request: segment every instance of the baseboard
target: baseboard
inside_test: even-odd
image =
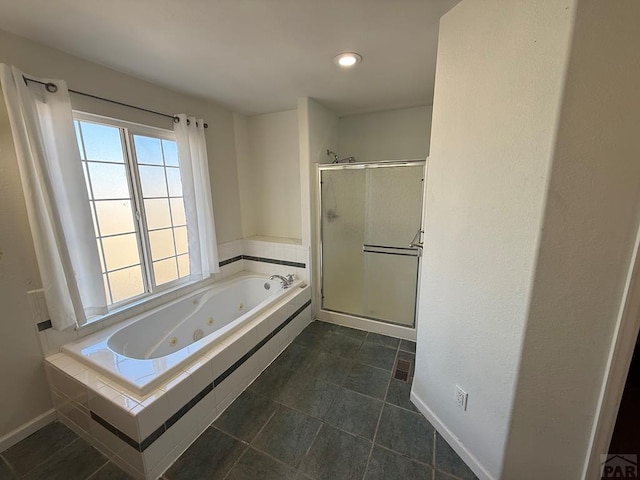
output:
[[[3,452],[38,430],[53,421],[57,418],[57,412],[53,409],[51,409],[17,428],[0,438],[0,452]]]
[[[415,328],[405,327],[401,326],[350,315],[333,312],[326,310],[321,310],[313,317],[322,321],[357,329],[394,337],[416,342],[416,332]]]
[[[434,427],[438,432],[449,444],[454,450],[477,476],[481,480],[495,480],[478,460],[459,440],[444,424],[434,412],[412,391],[410,397],[411,401],[416,407]]]

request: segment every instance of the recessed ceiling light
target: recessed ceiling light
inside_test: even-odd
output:
[[[359,63],[362,61],[362,56],[354,52],[346,52],[338,55],[334,58],[334,63],[341,67],[350,67]]]

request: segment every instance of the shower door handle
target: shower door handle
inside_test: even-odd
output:
[[[423,246],[423,244],[421,241],[421,236],[424,232],[420,229],[418,229],[418,230],[413,238],[410,243],[409,246],[413,248],[417,248],[421,250],[422,250]]]

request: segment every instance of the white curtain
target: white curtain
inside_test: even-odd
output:
[[[61,80],[36,79],[50,86],[25,81],[23,73],[14,67],[0,63],[0,81],[9,117],[36,255],[45,297],[53,328],[59,330],[85,323],[88,316],[107,313],[107,306],[87,191],[74,129],[71,106],[66,83]]]
[[[191,279],[195,280],[207,277],[219,271],[216,235],[213,213],[207,153],[203,120],[178,114],[180,121],[174,125],[176,137],[186,216]]]

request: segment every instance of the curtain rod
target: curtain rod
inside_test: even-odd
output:
[[[176,123],[180,121],[179,117],[136,106],[113,100],[87,93],[71,89],[68,89],[69,92],[80,95],[96,99],[110,103],[130,108],[165,117],[170,118]],[[29,82],[36,83],[44,86],[47,91],[54,94],[58,89],[57,85],[51,82],[44,82],[29,78],[23,75],[23,79],[26,85]],[[204,129],[208,128],[208,124],[204,122]],[[190,122],[187,118],[187,123],[189,126]]]

